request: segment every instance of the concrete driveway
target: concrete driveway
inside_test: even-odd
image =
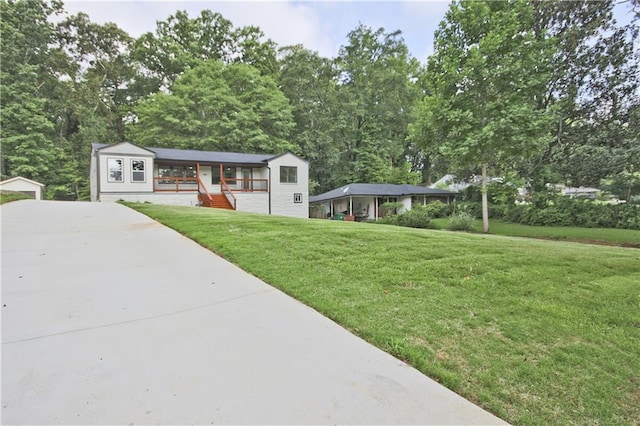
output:
[[[495,424],[503,422],[382,351],[359,339],[324,317],[175,232],[124,206],[106,203],[75,203],[36,201],[21,201],[2,205],[2,424],[447,424]]]

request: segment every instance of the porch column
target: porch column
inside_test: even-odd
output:
[[[351,216],[353,214],[352,209],[353,205],[352,198],[350,195],[349,200],[349,215]]]
[[[374,220],[377,220],[378,218],[378,196],[374,197]]]

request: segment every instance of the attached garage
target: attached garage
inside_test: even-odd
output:
[[[5,191],[18,192],[23,193],[37,200],[42,200],[42,194],[45,185],[35,181],[22,177],[18,176],[18,177],[11,178],[4,181],[0,182],[0,190]]]

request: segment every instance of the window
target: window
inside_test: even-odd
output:
[[[108,182],[123,182],[123,159],[109,158],[107,159],[108,177]]]
[[[294,193],[294,203],[302,203],[303,196],[302,193]]]
[[[232,185],[236,183],[236,167],[226,166],[223,167],[224,171],[224,178],[227,183]],[[212,165],[212,184],[220,184],[220,165]]]
[[[131,181],[134,182],[146,182],[145,165],[145,160],[132,160],[131,163],[132,174]]]
[[[280,166],[280,182],[283,183],[297,183],[297,167],[284,166]]]

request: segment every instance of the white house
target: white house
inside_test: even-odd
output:
[[[42,200],[42,193],[44,189],[45,185],[41,183],[22,177],[18,176],[0,182],[0,190],[5,191],[20,192],[25,194],[37,200]]]
[[[148,202],[160,204],[185,205],[225,208],[241,211],[297,217],[308,217],[308,161],[288,152],[278,155],[203,151],[160,148],[143,148],[128,142],[113,144],[92,144],[90,168],[90,192],[92,201],[117,201]]]
[[[351,183],[319,195],[310,197],[310,204],[314,207],[322,207],[322,216],[333,217],[337,214],[344,214],[348,220],[370,220],[379,218],[383,216],[382,204],[389,202],[403,204],[402,210],[409,210],[416,205],[425,205],[430,202],[439,201],[446,203],[452,202],[456,194],[449,191],[442,190],[407,184],[383,184]]]

